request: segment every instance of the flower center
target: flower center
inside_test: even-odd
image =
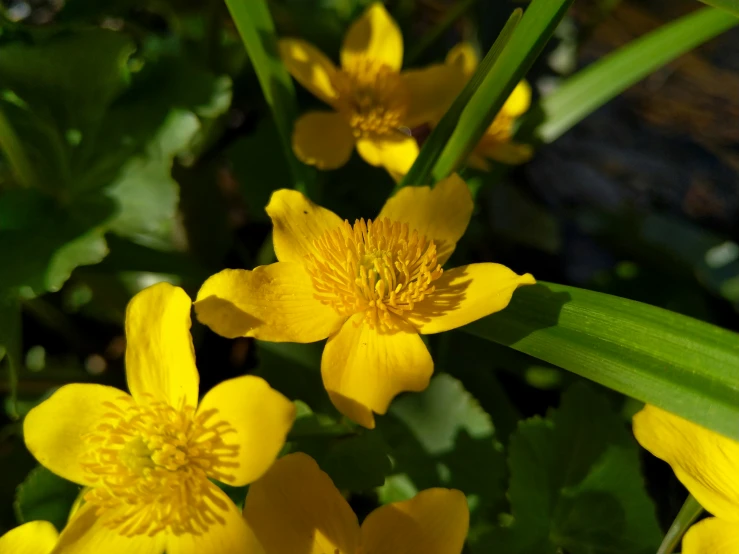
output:
[[[177,535],[185,533],[202,534],[211,523],[225,521],[218,511],[225,507],[209,477],[227,482],[233,478],[222,471],[239,466],[235,458],[238,454],[239,446],[224,443],[223,436],[235,432],[225,421],[212,421],[218,411],[212,410],[196,414],[192,406],[177,410],[163,402],[152,401],[144,405],[138,405],[129,397],[123,395],[119,403],[106,403],[108,410],[94,431],[83,437],[90,447],[81,465],[95,485],[85,496],[85,501],[98,506],[99,515],[112,508],[116,512],[104,520],[106,525],[126,536],[146,534],[152,536],[166,529]]]
[[[363,58],[354,63],[350,68],[337,72],[333,84],[339,95],[337,103],[339,111],[345,114],[357,138],[388,134],[398,130],[407,111],[408,91],[398,72],[386,65],[374,60]]]
[[[372,327],[378,326],[382,329],[393,329],[397,326],[393,316],[402,316],[435,290],[432,282],[440,277],[443,271],[437,261],[436,244],[424,236],[410,230],[408,225],[384,218],[376,221],[356,220],[353,226],[345,220],[341,227],[326,232],[313,243],[316,251],[307,256],[306,267],[311,276],[317,298],[323,303],[331,306],[341,315],[349,316],[361,312],[365,312],[365,321]]]

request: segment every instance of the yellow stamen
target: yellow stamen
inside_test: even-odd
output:
[[[348,69],[337,72],[333,84],[338,93],[337,109],[347,117],[356,138],[389,134],[399,130],[406,112],[409,93],[398,72],[378,61],[369,59],[360,59]]]
[[[217,409],[196,414],[193,408],[187,407],[177,410],[165,403],[153,401],[143,405],[136,404],[130,397],[122,397],[120,403],[105,404],[110,410],[92,433],[83,437],[90,447],[82,465],[95,484],[85,496],[85,501],[97,506],[99,515],[113,509],[113,514],[104,520],[104,524],[125,536],[146,535],[152,536],[166,529],[176,535],[187,533],[201,535],[212,523],[225,521],[219,513],[227,508],[208,478],[230,481],[232,476],[222,471],[240,465],[234,459],[238,454],[239,446],[225,443],[222,437],[235,432],[226,422],[215,420]]]
[[[394,316],[402,316],[435,290],[432,282],[440,277],[443,271],[437,261],[436,244],[424,236],[410,230],[408,225],[383,218],[377,221],[358,219],[353,226],[345,220],[341,227],[327,232],[314,242],[316,253],[307,255],[307,267],[317,292],[316,296],[322,303],[332,306],[341,315],[349,316],[361,312],[365,312],[365,320],[370,326],[391,329],[396,327]]]

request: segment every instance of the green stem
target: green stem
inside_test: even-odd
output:
[[[35,176],[33,168],[19,139],[4,113],[0,109],[0,149],[4,152],[20,186],[26,188],[32,187],[35,181]]]
[[[693,496],[689,495],[675,519],[666,534],[656,554],[671,554],[676,548],[686,531],[701,514],[703,512],[703,508]]]
[[[439,39],[451,26],[475,4],[477,0],[464,0],[452,6],[443,19],[439,22],[417,42],[406,57],[405,61],[406,65],[411,65],[417,61],[423,53]]]
[[[226,0],[226,4],[232,17],[252,63],[265,98],[271,110],[278,131],[293,180],[295,189],[305,193],[314,180],[314,174],[296,158],[292,148],[291,137],[294,123],[297,116],[297,104],[293,84],[290,76],[279,58],[276,34],[273,21],[265,0]]]

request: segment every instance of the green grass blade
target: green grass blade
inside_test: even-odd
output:
[[[570,371],[637,399],[660,407],[735,439],[739,437],[739,334],[653,306],[605,294],[551,283],[519,288],[506,309],[462,328],[473,334],[510,347]]]
[[[699,502],[691,495],[689,495],[665,536],[663,541],[656,554],[672,554],[677,548],[683,536],[694,522],[703,513],[703,509]]]
[[[706,4],[732,13],[739,16],[739,0],[699,0]]]
[[[4,113],[0,110],[0,150],[4,154],[12,169],[18,183],[22,187],[32,187],[35,181],[35,174],[33,168],[19,139]]]
[[[517,84],[525,75],[551,37],[555,29],[571,4],[573,0],[533,0],[530,4],[491,71],[487,75],[462,113],[459,122],[433,168],[432,177],[437,181],[444,178],[459,168],[478,142]]]
[[[516,9],[509,18],[505,26],[469,81],[433,130],[425,142],[415,162],[409,171],[395,188],[394,192],[405,186],[412,185],[424,185],[430,182],[432,169],[442,151],[453,133],[466,106],[495,64],[505,45],[512,35],[513,31],[521,19],[522,10]]]
[[[306,192],[314,177],[314,172],[295,157],[291,144],[291,138],[293,127],[297,114],[297,106],[294,87],[290,76],[279,58],[274,25],[265,0],[226,0],[226,4],[235,23],[256,73],[266,100],[270,107],[284,150],[294,182],[294,187],[302,192]]]
[[[738,24],[739,19],[724,11],[712,8],[702,8],[673,22],[667,24],[630,43],[587,67],[567,80],[552,94],[540,102],[546,118],[538,130],[539,137],[545,142],[551,142],[595,110],[652,72],[681,55]]]

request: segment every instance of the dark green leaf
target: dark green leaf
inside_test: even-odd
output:
[[[739,0],[700,0],[704,3],[714,7],[722,9],[731,13],[739,17]]]
[[[510,347],[568,370],[637,399],[663,408],[738,440],[739,431],[733,423],[739,415],[739,393],[735,387],[739,375],[739,335],[712,325],[653,306],[587,290],[547,283],[519,288],[507,309],[464,327],[465,331]]]
[[[80,487],[76,484],[62,479],[42,466],[38,466],[30,472],[22,484],[18,486],[14,505],[17,517],[20,523],[38,520],[50,521],[60,530],[64,528],[71,508],[80,491]]]
[[[609,407],[607,399],[588,386],[576,385],[563,396],[561,407],[546,419],[534,418],[523,423],[511,438],[509,463],[511,474],[509,495],[514,521],[511,527],[497,530],[483,540],[480,547],[510,552],[523,553],[567,551],[572,554],[604,554],[615,552],[626,554],[646,554],[653,552],[659,542],[660,534],[653,505],[644,490],[639,468],[638,448],[617,414]]]

